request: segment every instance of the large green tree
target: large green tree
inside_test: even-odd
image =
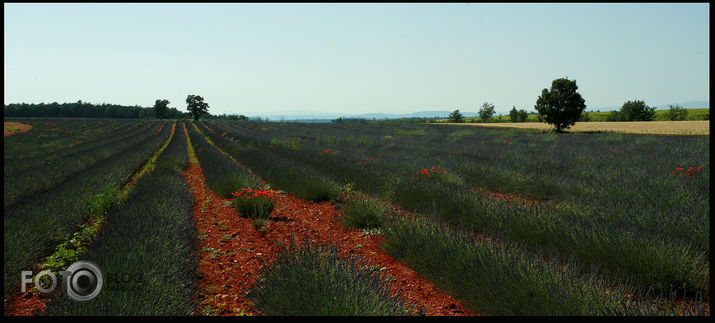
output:
[[[167,113],[168,109],[169,100],[163,99],[157,99],[153,108],[154,114],[157,119],[161,119],[165,118]]]
[[[195,121],[198,121],[201,115],[208,114],[209,105],[203,101],[205,100],[201,96],[195,95],[188,95],[186,101],[187,105],[187,109],[193,116]]]
[[[578,87],[575,80],[568,80],[568,78],[560,78],[553,81],[550,90],[543,89],[541,95],[536,102],[535,108],[543,118],[544,122],[554,125],[556,132],[561,132],[573,125],[579,118],[586,107],[585,101],[577,91]]]

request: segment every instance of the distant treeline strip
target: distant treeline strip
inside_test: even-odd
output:
[[[4,109],[3,114],[4,118],[11,117],[69,117],[92,118],[110,118],[133,119],[150,119],[155,117],[153,108],[149,107],[133,106],[127,106],[103,103],[101,105],[79,101],[75,103],[41,103],[37,104],[19,103],[4,105]],[[166,118],[173,119],[188,118],[188,113],[181,112],[175,108],[169,108],[166,113]]]

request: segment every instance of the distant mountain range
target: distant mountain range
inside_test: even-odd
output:
[[[328,113],[303,110],[299,111],[287,111],[275,112],[258,116],[262,118],[267,118],[274,121],[284,120],[289,121],[304,121],[309,122],[313,120],[316,122],[326,122],[340,117],[345,118],[356,118],[381,120],[388,119],[417,118],[447,118],[452,111],[436,110],[397,114],[387,113],[368,113],[358,114]],[[709,101],[691,101],[685,102],[657,105],[655,109],[667,109],[669,105],[678,105],[686,109],[705,108],[709,108]],[[597,108],[587,107],[586,111],[608,111],[619,110],[621,106],[610,106]],[[459,111],[466,117],[475,117],[479,114],[475,112]],[[501,112],[501,116],[509,113]],[[498,111],[496,115],[500,114]]]

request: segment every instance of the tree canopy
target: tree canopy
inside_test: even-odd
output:
[[[81,118],[144,119],[149,119],[154,118],[155,114],[153,107],[129,106],[105,103],[99,104],[93,104],[79,100],[74,103],[60,103],[56,102],[48,103],[13,103],[4,105],[3,117],[58,117]],[[168,108],[165,115],[166,118],[177,119],[184,117],[184,113],[174,108]]]
[[[458,109],[449,114],[449,120],[450,122],[459,123],[464,122],[464,118],[462,114],[460,113]]]
[[[154,112],[155,118],[160,119],[162,119],[166,117],[166,113],[168,109],[168,104],[170,103],[168,100],[164,99],[157,99],[153,108]]]
[[[510,111],[509,115],[512,122],[526,122],[528,115],[527,111],[526,111],[522,109],[518,110],[513,105],[513,109],[511,110]]]
[[[479,118],[486,122],[488,120],[495,114],[494,105],[487,102],[484,102],[481,107],[479,111]]]
[[[208,114],[209,105],[203,101],[205,99],[198,95],[188,95],[186,101],[187,105],[187,109],[193,116],[195,121],[198,121],[201,115]]]
[[[546,89],[542,89],[542,94],[538,98],[536,102],[535,108],[543,118],[546,123],[554,125],[556,131],[561,132],[573,125],[580,118],[582,113],[586,107],[585,101],[577,91],[578,87],[575,80],[568,80],[568,78],[560,78],[553,81],[550,90]]]

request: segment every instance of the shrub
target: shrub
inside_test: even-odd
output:
[[[655,115],[654,108],[649,107],[643,102],[645,101],[636,100],[634,101],[628,101],[624,103],[620,110],[622,117],[624,121],[652,121]]]
[[[377,228],[382,225],[386,217],[391,214],[389,202],[370,199],[365,196],[355,196],[347,201],[346,205],[343,212],[343,217],[341,221],[345,226],[363,229]]]
[[[300,315],[323,316],[366,315],[378,316],[409,315],[413,306],[405,307],[405,299],[399,299],[390,295],[391,282],[386,277],[365,264],[364,260],[351,254],[346,258],[339,258],[336,245],[314,247],[307,243],[297,249],[292,242],[289,250],[277,254],[274,263],[264,265],[255,285],[248,291],[247,298],[255,304],[254,309],[265,315]]]
[[[513,105],[512,111],[511,109],[509,115],[512,122],[518,122],[518,112],[514,106]]]
[[[306,200],[313,202],[320,202],[333,200],[339,196],[341,192],[341,187],[337,184],[331,181],[318,177],[307,180],[304,184],[302,190],[296,191],[296,195]]]
[[[464,118],[462,114],[460,113],[458,109],[449,114],[449,122],[459,123],[464,122]]]
[[[251,188],[245,188],[231,194],[235,197],[232,203],[235,209],[237,210],[240,217],[245,217],[257,219],[267,219],[275,207],[276,196],[274,191],[268,189],[262,190],[255,190]]]
[[[528,114],[526,110],[525,110],[522,109],[517,112],[517,116],[518,122],[526,122],[528,118]]]
[[[679,121],[686,120],[687,118],[688,113],[687,109],[685,109],[677,105],[675,106],[670,105],[669,110],[665,112],[666,117],[668,120],[675,121]]]
[[[528,118],[528,113],[524,110],[518,110],[517,111],[514,105],[512,110],[510,110],[509,116],[512,122],[525,122]]]
[[[214,179],[213,184],[212,190],[218,195],[222,197],[230,197],[233,192],[242,187],[250,186],[253,182],[245,174],[235,173],[228,173],[220,177]]]

